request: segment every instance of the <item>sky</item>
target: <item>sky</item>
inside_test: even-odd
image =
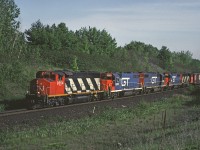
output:
[[[20,8],[21,13],[19,19],[21,26],[20,30],[23,31],[30,28],[32,23],[35,23],[38,19],[45,25],[60,24],[58,23],[64,22],[69,29],[74,31],[78,30],[82,27],[95,27],[101,30],[105,29],[112,37],[116,39],[118,46],[123,46],[130,43],[132,41],[138,41],[153,45],[159,49],[163,46],[167,46],[172,51],[185,51],[190,50],[193,54],[193,58],[200,59],[200,0],[15,0],[16,5]]]

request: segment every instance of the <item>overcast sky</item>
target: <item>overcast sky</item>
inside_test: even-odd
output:
[[[78,30],[82,27],[95,27],[98,29],[105,29],[112,37],[116,39],[118,46],[123,46],[133,41],[140,41],[154,46],[160,49],[163,46],[167,46],[172,51],[190,50],[193,54],[193,58],[197,58],[200,59],[200,0],[15,0],[15,2],[22,12],[19,19],[21,23],[21,30],[23,31],[31,27],[31,24],[40,19],[42,23],[51,25],[54,23],[58,24],[64,22],[69,29],[74,31]]]

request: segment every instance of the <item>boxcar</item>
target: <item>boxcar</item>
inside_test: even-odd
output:
[[[193,78],[193,84],[196,85],[200,84],[200,73],[194,73],[192,74]]]

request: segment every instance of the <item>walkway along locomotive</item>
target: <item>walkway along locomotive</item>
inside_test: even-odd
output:
[[[200,84],[200,73],[186,73],[182,74],[178,73],[172,73],[138,72],[129,72],[117,73],[107,72],[103,73],[97,72],[74,72],[67,70],[59,70],[55,71],[40,71],[36,73],[36,78],[30,82],[30,87],[26,95],[27,108],[30,109],[40,108],[52,106],[64,105],[76,102],[94,101],[118,97],[122,97],[128,94],[134,95],[139,94],[146,94],[150,92],[159,91],[187,86],[190,84]]]

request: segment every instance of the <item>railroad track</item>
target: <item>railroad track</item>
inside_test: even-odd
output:
[[[5,114],[10,114],[20,112],[26,111],[28,109],[23,108],[25,109],[20,109],[8,110],[1,112],[0,111],[0,116],[7,115]]]
[[[133,96],[105,100],[85,103],[81,103],[75,104],[56,107],[44,108],[46,109],[26,110],[10,111],[2,114],[1,112],[0,117],[0,131],[3,130],[11,128],[11,129],[15,128],[19,128],[19,129],[23,126],[28,128],[37,126],[44,122],[49,123],[53,123],[64,119],[65,120],[71,120],[78,119],[91,116],[96,115],[103,112],[107,107],[115,109],[127,107],[128,108],[132,108],[137,107],[137,106],[141,101],[152,102],[158,101],[161,99],[165,98],[170,97],[175,94],[179,94],[184,92],[185,89],[178,89],[171,91],[157,92],[148,94]]]
[[[22,109],[12,110],[1,112],[0,113],[0,117],[10,116],[13,115],[28,114],[28,113],[41,112],[57,109],[66,108],[78,106],[87,105],[96,104],[106,102],[119,100],[129,98],[129,99],[135,97],[133,98],[141,97],[145,95],[154,95],[168,92],[172,91],[171,92],[182,89],[184,88],[177,88],[179,89],[168,90],[160,92],[159,90],[159,92],[155,92],[147,94],[144,94],[128,96],[112,99],[109,99],[98,101],[89,102],[81,103],[72,104],[68,105],[60,106],[45,108],[32,110]]]

